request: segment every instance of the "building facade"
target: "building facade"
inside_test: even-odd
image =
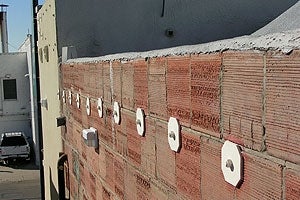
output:
[[[0,85],[0,133],[7,132],[17,132],[21,131],[25,133],[25,135],[31,138],[30,140],[32,141],[32,137],[30,113],[30,97],[27,58],[26,53],[7,53],[5,54],[0,54],[0,80],[1,78]]]

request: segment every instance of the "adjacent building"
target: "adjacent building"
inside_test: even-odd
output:
[[[26,136],[30,137],[32,141],[32,133],[30,109],[30,95],[28,71],[27,54],[25,53],[6,53],[4,54],[0,54],[0,119],[0,133],[7,132],[24,132]]]

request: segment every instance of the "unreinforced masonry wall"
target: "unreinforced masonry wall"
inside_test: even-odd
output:
[[[299,199],[300,195],[300,120],[299,116],[300,100],[300,50],[284,52],[276,50],[266,49],[264,50],[232,50],[203,54],[202,53],[129,59],[113,59],[109,61],[70,62],[61,65],[61,90],[72,91],[72,105],[61,101],[62,113],[67,119],[66,127],[62,129],[62,138],[64,146],[64,153],[68,155],[70,192],[72,199]],[[224,181],[221,169],[221,147],[226,139],[241,145],[244,162],[243,182],[237,189]],[[173,152],[169,147],[167,136],[167,124],[169,117],[176,117],[181,125],[182,147],[178,153]],[[98,130],[99,138],[99,149],[87,147],[83,140],[81,131],[92,126]],[[144,137],[139,136],[136,129],[135,112],[138,107],[143,108],[146,115],[146,131]],[[121,122],[118,126],[112,121],[114,100],[121,104]],[[104,101],[104,118],[99,118],[96,101],[100,96]],[[87,97],[91,98],[91,116],[87,115],[85,106]],[[77,92],[81,95],[79,110],[75,101]]]

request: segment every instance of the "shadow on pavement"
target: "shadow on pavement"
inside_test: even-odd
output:
[[[12,162],[8,163],[10,164],[5,164],[2,162],[0,162],[0,166],[3,166],[15,169],[30,170],[37,170],[40,168],[34,164],[34,161],[17,161],[19,160]]]

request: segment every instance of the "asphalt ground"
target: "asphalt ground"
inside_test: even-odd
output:
[[[0,200],[36,200],[41,199],[40,188],[39,169],[32,163],[14,163],[8,166],[0,164]]]

